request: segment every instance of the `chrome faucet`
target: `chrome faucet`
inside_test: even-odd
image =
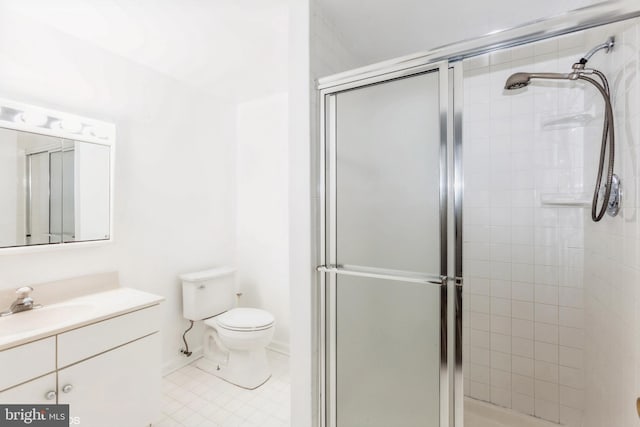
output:
[[[33,288],[29,286],[19,287],[16,291],[17,298],[11,305],[7,311],[0,312],[0,317],[6,316],[20,312],[25,311],[31,310],[35,308],[39,308],[42,306],[39,304],[34,304],[34,301],[30,294],[33,290]]]

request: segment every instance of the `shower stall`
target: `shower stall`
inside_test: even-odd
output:
[[[637,312],[640,307],[640,229],[637,197],[640,119],[640,8],[616,5],[615,14],[596,7],[573,14],[321,79],[317,190],[319,195],[317,254],[320,423],[322,427],[455,427],[637,425],[636,398],[640,385]]]

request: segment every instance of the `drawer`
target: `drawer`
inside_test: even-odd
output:
[[[56,346],[55,337],[48,338],[0,351],[0,390],[4,390],[8,388],[54,371],[56,370],[55,362]]]
[[[58,335],[58,368],[64,367],[124,344],[159,330],[160,314],[159,304],[151,307],[125,314],[90,325],[66,332]]]
[[[47,375],[20,385],[9,389],[0,393],[0,401],[2,405],[15,404],[27,404],[39,405],[56,404],[56,374],[52,373]],[[47,393],[54,393],[50,398]]]

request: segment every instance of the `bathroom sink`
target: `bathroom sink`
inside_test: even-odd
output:
[[[28,331],[36,330],[45,327],[51,327],[52,324],[58,324],[62,325],[74,322],[77,317],[83,315],[92,310],[93,304],[70,303],[62,304],[55,304],[9,315],[0,318],[0,335],[13,335]]]
[[[108,290],[82,295],[58,302],[44,303],[43,307],[13,314],[0,318],[0,351],[29,342],[59,334],[80,327],[124,314],[143,308],[158,304],[163,298],[158,296],[127,288],[115,288]]]

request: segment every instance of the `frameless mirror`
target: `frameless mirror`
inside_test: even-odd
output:
[[[65,135],[64,131],[50,131],[51,135],[36,133],[8,127],[29,127],[24,124],[0,128],[0,248],[106,240],[110,240],[111,192],[111,145],[65,138],[54,134]],[[0,113],[0,126],[6,122]]]

